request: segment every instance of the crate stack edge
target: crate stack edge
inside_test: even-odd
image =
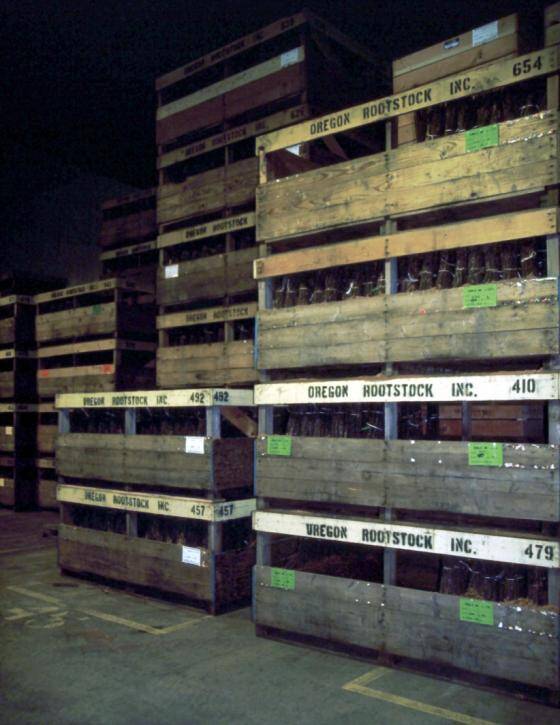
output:
[[[288,633],[457,669],[463,673],[547,693],[556,703],[560,691],[559,584],[560,461],[558,372],[559,336],[558,279],[558,48],[554,44],[519,57],[515,32],[506,34],[513,48],[503,55],[488,31],[488,44],[450,74],[418,85],[405,112],[428,111],[475,95],[479,107],[505,88],[525,95],[513,118],[492,112],[484,123],[422,142],[390,146],[405,111],[400,93],[258,138],[261,177],[258,198],[257,239],[262,249],[253,269],[259,284],[257,351],[259,424],[255,475],[257,551],[254,598],[257,633]],[[385,146],[329,167],[271,181],[274,153],[292,144],[318,145],[339,124],[338,142],[346,129],[366,135],[370,124],[385,127]],[[545,105],[535,109],[535,98],[546,98]]]
[[[256,382],[253,345],[257,287],[252,275],[252,265],[258,254],[255,242],[255,190],[258,183],[258,162],[253,152],[256,135],[280,128],[364,96],[364,79],[372,83],[376,73],[369,53],[308,11],[282,19],[159,78],[156,82],[158,101],[156,125],[159,179],[157,206],[159,265],[157,289],[159,341],[156,384],[160,387],[219,385],[247,387]],[[282,152],[281,167],[295,171],[313,167],[304,146]],[[348,70],[352,62],[361,75],[360,83]]]

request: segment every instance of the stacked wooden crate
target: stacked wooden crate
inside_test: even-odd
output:
[[[5,272],[0,279],[0,504],[20,509],[31,508],[37,503],[36,492],[36,464],[35,460],[37,413],[35,331],[35,303],[32,295],[37,291],[61,284],[61,280],[47,279],[23,273]]]
[[[122,277],[139,282],[148,283],[155,288],[155,281],[158,258],[157,246],[156,203],[155,189],[150,189],[108,200],[102,204],[102,221],[99,239],[101,269],[103,278]]]
[[[311,13],[304,12],[276,22],[157,79],[158,104],[156,130],[158,149],[159,185],[157,195],[158,246],[160,253],[157,294],[159,338],[157,380],[159,387],[206,385],[248,385],[255,382],[253,339],[257,289],[251,267],[258,253],[255,243],[255,191],[258,181],[258,163],[253,151],[255,135],[289,125],[317,113],[363,98],[373,85],[374,69],[369,54]],[[293,172],[315,166],[303,149],[293,148],[282,152],[276,162],[279,168]]]
[[[59,565],[64,572],[91,575],[178,595],[206,606],[213,613],[250,598],[252,567],[255,561],[250,518],[253,507],[253,439],[241,431],[255,434],[250,416],[254,392],[222,389],[174,390],[58,395],[57,400],[61,426],[56,443],[56,467],[59,478],[58,495],[63,518],[58,535]]]
[[[559,417],[558,84],[559,58],[557,46],[490,63],[259,138],[261,185],[257,191],[257,236],[264,254],[254,263],[259,292],[256,345],[262,384],[256,387],[260,431],[256,460],[256,528],[255,615],[258,632],[281,631],[431,664],[548,693],[556,701],[560,690],[560,541]],[[329,133],[343,146],[344,130],[367,132],[371,125],[385,126],[386,148],[377,154],[357,153],[346,162],[271,181],[267,173],[276,150],[306,142],[312,159]],[[414,110],[448,107],[474,95],[473,109],[498,105],[483,125],[391,149],[397,119]],[[497,95],[510,89],[516,118],[509,118]],[[489,44],[501,24],[484,31]]]

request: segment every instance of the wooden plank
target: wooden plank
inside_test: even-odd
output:
[[[5,306],[18,304],[29,305],[35,305],[33,296],[21,295],[7,295],[9,296],[0,297],[0,307]]]
[[[349,300],[338,302],[260,311],[257,324],[258,368],[263,369],[398,361],[501,358],[537,355],[547,356],[559,353],[556,280],[551,279],[534,279],[518,283],[496,282],[499,303],[496,307],[463,308],[463,289],[438,290]]]
[[[393,61],[393,92],[400,92],[411,88],[497,59],[509,54],[519,52],[518,29],[517,15],[512,14],[480,28],[476,28]],[[488,40],[482,43],[476,43],[484,32],[484,27],[489,31],[485,34]]]
[[[114,301],[90,306],[36,315],[36,338],[38,342],[42,342],[79,336],[109,334],[117,331],[117,305]]]
[[[533,52],[516,58],[492,63],[480,69],[468,70],[457,75],[435,81],[419,87],[412,92],[404,92],[355,106],[264,135],[257,138],[257,148],[263,149],[267,153],[301,143],[324,137],[333,133],[354,129],[373,122],[384,120],[434,105],[506,86],[517,82],[557,72],[560,67],[557,47],[552,47]]]
[[[111,579],[154,588],[203,600],[210,600],[212,589],[210,578],[210,556],[205,549],[201,549],[201,566],[182,563],[182,546],[141,538],[130,538],[123,535],[102,531],[92,530],[61,524],[58,530],[58,565],[65,570],[81,574],[86,573],[95,574]]]
[[[118,289],[133,292],[143,292],[148,294],[154,291],[137,285],[122,278],[112,278],[94,282],[38,294],[34,298],[35,303],[40,303],[76,296]]]
[[[57,395],[55,404],[57,409],[98,408],[190,407],[213,406],[241,406],[245,407],[253,405],[253,390],[200,389],[196,389],[168,390],[146,390],[115,392],[111,394],[85,393],[63,394]]]
[[[134,492],[123,490],[107,489],[59,484],[57,491],[57,501],[64,503],[68,503],[129,511],[153,515],[169,516],[179,518],[221,522],[240,519],[250,516],[256,507],[256,499],[248,499],[229,501],[211,501],[206,499]]]
[[[257,284],[252,275],[252,263],[257,256],[258,250],[256,246],[244,249],[167,266],[158,270],[157,291],[158,305],[168,305],[191,302],[196,300],[213,299],[255,291]]]
[[[112,338],[107,339],[86,341],[71,343],[60,345],[51,345],[39,349],[37,352],[37,358],[47,358],[68,355],[88,354],[93,352],[125,350],[140,351],[155,351],[156,347],[155,343]]]
[[[249,437],[255,438],[258,431],[258,423],[246,413],[239,408],[233,407],[223,408],[222,414],[223,418],[233,425],[245,435]]]
[[[559,686],[558,649],[558,614],[536,607],[524,607],[503,603],[492,603],[493,624],[486,626],[460,620],[460,598],[456,596],[324,575],[295,571],[295,590],[271,587],[271,571],[269,567],[257,566],[255,570],[256,622],[260,625],[420,660],[455,667],[480,674],[516,681],[557,690]]]
[[[306,15],[302,12],[281,19],[257,31],[237,39],[233,42],[184,65],[156,79],[156,91],[160,91],[164,88],[174,84],[215,64],[223,61],[286,32],[297,28],[306,22]]]
[[[309,117],[310,111],[307,105],[303,104],[258,120],[234,127],[179,148],[160,155],[157,159],[157,168],[162,169],[209,152],[272,130],[286,126]]]
[[[43,509],[51,509],[58,510],[59,506],[56,497],[56,492],[57,482],[46,479],[42,479],[40,478],[37,485],[37,498],[38,506]]]
[[[502,373],[466,375],[429,375],[412,377],[408,375],[367,377],[356,379],[320,380],[297,382],[263,383],[255,386],[255,404],[259,406],[270,405],[348,403],[444,402],[455,401],[501,401],[556,400],[560,397],[560,374],[555,372],[539,373],[530,371],[525,373]]]
[[[273,499],[348,505],[461,513],[473,515],[548,521],[558,520],[560,497],[559,457],[556,446],[503,444],[503,467],[469,466],[468,443],[460,441],[438,441],[376,440],[300,437],[292,437],[291,457],[280,457],[267,454],[267,438],[263,435],[257,440],[256,459],[256,496]]]
[[[254,367],[254,346],[252,341],[243,340],[224,343],[215,343],[204,345],[178,346],[158,348],[157,361],[157,382],[162,387],[201,384],[225,385],[256,382],[258,377]]]
[[[249,68],[188,95],[164,105],[159,106],[156,112],[156,122],[163,120],[174,114],[190,109],[204,102],[224,95],[252,82],[266,78],[294,64],[302,63],[305,59],[305,48],[300,46]]]
[[[449,135],[449,152],[442,158],[437,156],[442,140],[405,146],[386,153],[342,163],[262,185],[257,189],[257,239],[279,239],[323,229],[374,220],[429,208],[540,190],[558,181],[557,156],[558,115],[554,112],[545,113],[499,125],[499,145],[474,152],[466,152],[465,134]],[[511,143],[515,137],[520,143]]]
[[[522,536],[511,532],[490,533],[479,529],[434,528],[423,525],[404,525],[397,522],[386,522],[381,519],[368,519],[322,516],[304,513],[288,513],[272,510],[253,512],[253,527],[256,531],[329,541],[333,541],[450,556],[476,559],[552,569],[558,568],[560,564],[560,544],[558,540],[526,534]]]
[[[126,205],[149,198],[155,195],[156,189],[154,188],[148,188],[150,189],[141,190],[125,195],[108,199],[102,202],[101,206],[102,210],[112,209],[113,208]]]
[[[211,213],[227,207],[235,208],[253,201],[258,180],[258,163],[256,158],[252,157],[189,178],[180,184],[164,183],[159,187],[157,209],[158,224],[165,224],[177,220]]]
[[[99,255],[99,259],[102,261],[117,259],[133,255],[137,255],[152,251],[157,249],[157,240],[153,240],[130,246],[104,252]]]
[[[187,242],[224,234],[248,228],[255,226],[255,212],[248,212],[234,216],[219,218],[210,222],[165,233],[159,236],[157,242],[158,249],[164,248]]]
[[[216,307],[198,310],[191,310],[183,312],[165,314],[157,317],[157,330],[170,329],[188,326],[253,318],[256,316],[257,308],[257,303],[253,302],[221,307]]]
[[[369,236],[362,239],[322,246],[318,246],[276,254],[254,260],[254,278],[260,279],[345,265],[431,252],[468,247],[558,233],[558,208],[549,208],[503,214],[455,223],[398,232],[390,235]]]

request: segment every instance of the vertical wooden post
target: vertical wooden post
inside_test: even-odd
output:
[[[126,436],[136,435],[137,411],[135,408],[125,409],[124,434]],[[126,535],[132,537],[138,537],[138,514],[133,512],[126,512]],[[131,486],[125,486],[125,490],[131,490]]]

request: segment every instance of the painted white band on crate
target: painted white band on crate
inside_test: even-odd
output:
[[[324,380],[301,383],[269,383],[255,386],[255,405],[275,405],[315,403],[358,403],[367,402],[378,403],[401,402],[445,402],[458,401],[475,402],[546,400],[559,400],[559,373],[529,373],[514,374],[405,377],[379,377],[370,379]]]
[[[427,553],[549,568],[558,568],[560,564],[560,541],[526,536],[496,535],[474,531],[439,529],[417,525],[403,525],[370,520],[334,518],[304,514],[290,514],[256,510],[253,516],[253,527],[258,532],[262,532],[389,548]]]
[[[211,522],[219,522],[249,517],[256,507],[256,499],[247,499],[232,501],[210,501],[206,499],[164,495],[139,492],[59,484],[57,488],[57,500],[62,503],[68,503],[114,509],[151,515],[158,515],[189,519],[196,519]]]

